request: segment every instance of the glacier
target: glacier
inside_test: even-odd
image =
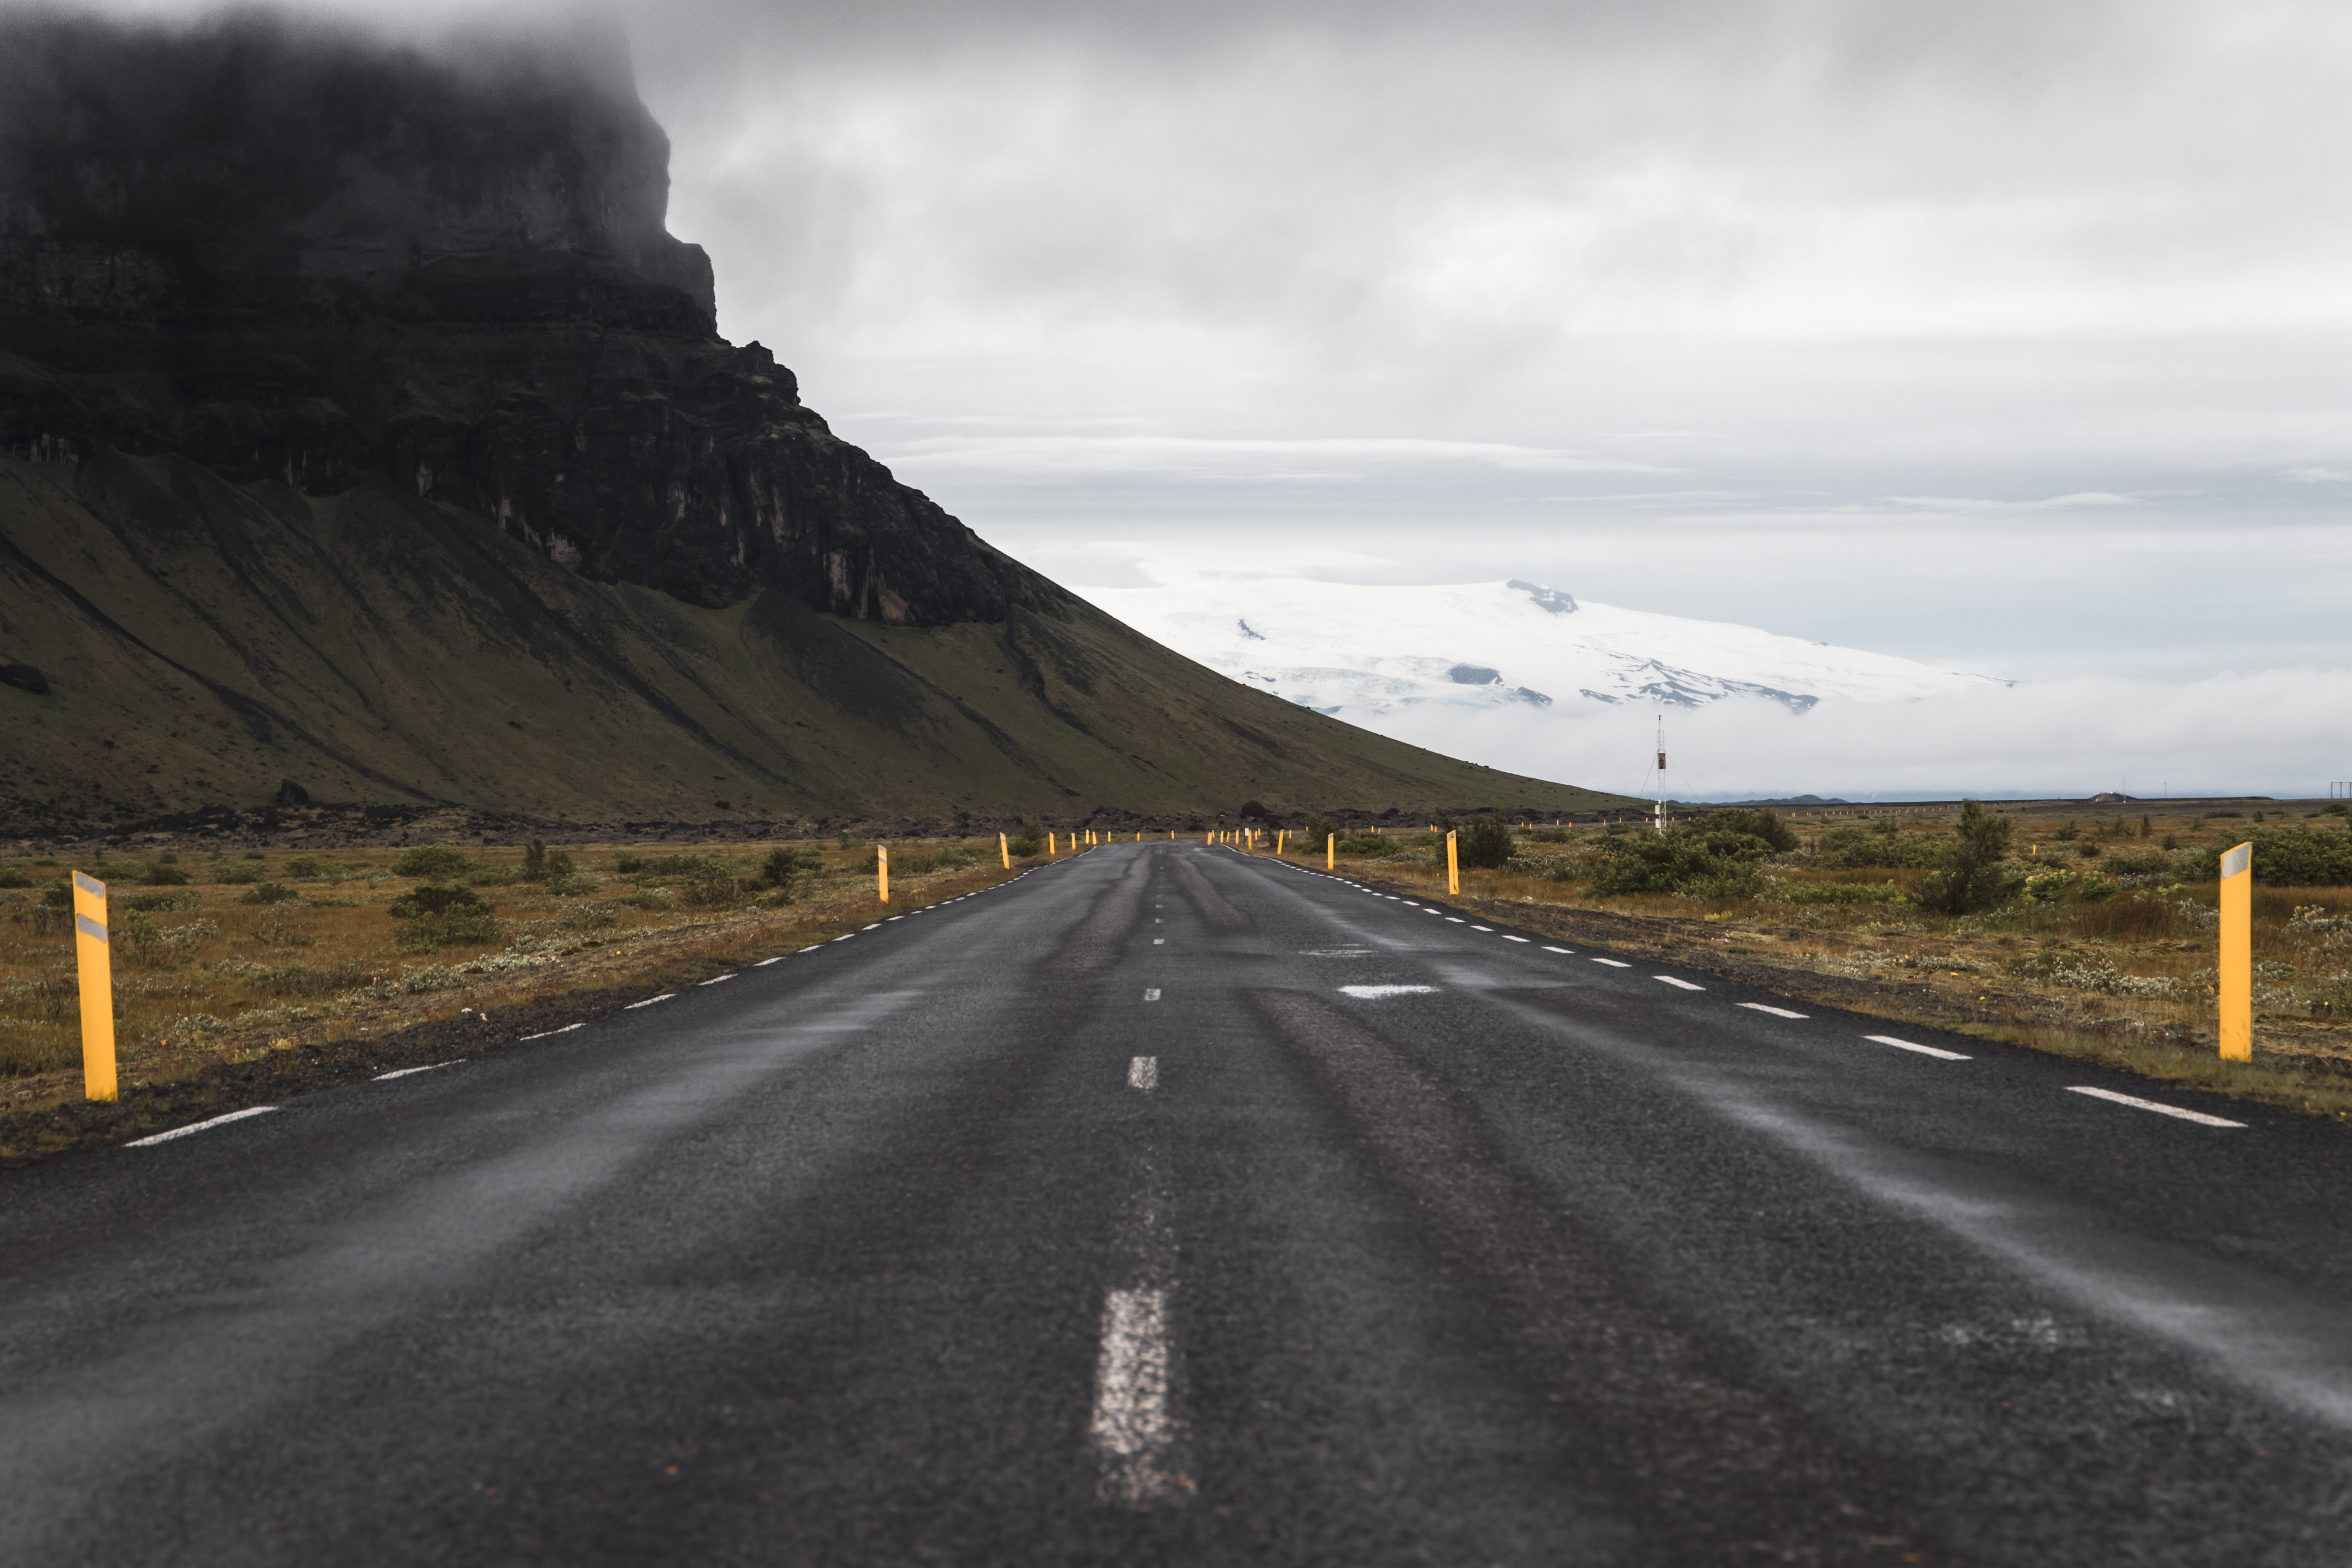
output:
[[[1734,698],[1758,699],[1801,715],[1827,697],[1876,703],[2005,688],[2004,679],[1768,632],[1758,627],[1679,617],[1579,600],[1565,591],[1522,580],[1428,586],[1369,585],[1293,578],[1164,578],[1150,586],[1079,589],[1083,595],[1137,630],[1233,679],[1374,731],[1408,739],[1439,710],[1467,713],[1634,707],[1645,710],[1693,710]]]

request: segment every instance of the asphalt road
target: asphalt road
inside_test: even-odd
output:
[[[1980,1042],[1917,1032],[1539,939],[1234,851],[1168,843],[1114,847],[507,1053],[327,1092],[163,1141],[64,1159],[0,1177],[0,1563],[1853,1563],[2337,1564],[2352,1560],[2352,1131]],[[2123,1094],[2238,1125],[2182,1119],[2081,1089]]]

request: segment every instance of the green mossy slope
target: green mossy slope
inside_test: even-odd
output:
[[[185,458],[102,452],[79,465],[0,458],[0,663],[38,666],[48,691],[0,684],[0,823],[99,822],[266,801],[289,777],[319,800],[461,805],[558,820],[1064,814],[1109,805],[1149,814],[1231,811],[1253,797],[1277,810],[1473,805],[1548,811],[1590,808],[1616,797],[1498,773],[1397,743],[1244,687],[1167,650],[1075,599],[994,622],[913,628],[828,616],[772,587],[725,609],[702,609],[646,587],[585,581],[478,519],[372,480],[335,497],[302,497],[273,480],[236,487]]]

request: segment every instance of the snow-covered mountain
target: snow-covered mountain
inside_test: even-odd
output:
[[[1829,696],[1873,702],[1953,694],[2006,685],[1994,678],[1940,669],[1904,658],[1815,643],[1741,626],[1664,616],[1577,600],[1564,592],[1520,580],[1428,587],[1370,586],[1296,579],[1191,579],[1141,588],[1085,589],[1087,596],[1133,627],[1225,674],[1377,731],[1417,739],[1440,709],[1456,712],[1557,710],[1629,705],[1643,709],[1696,709],[1734,697],[1761,698],[1801,714]]]

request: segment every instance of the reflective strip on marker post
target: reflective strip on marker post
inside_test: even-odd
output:
[[[2225,1060],[2252,1061],[2251,950],[2252,844],[2248,841],[2227,851],[2221,858],[2219,891],[2219,948],[2217,990],[2220,1057]]]
[[[86,1098],[93,1100],[114,1101],[119,1098],[110,973],[110,944],[107,919],[107,890],[104,883],[76,869],[72,874],[77,963],[84,1056]]]

